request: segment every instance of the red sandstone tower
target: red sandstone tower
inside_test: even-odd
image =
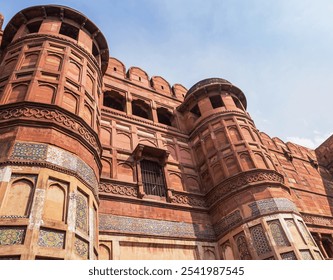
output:
[[[213,78],[201,81],[194,85],[188,92],[183,103],[179,108],[187,122],[190,144],[196,155],[197,167],[202,178],[206,200],[217,237],[222,256],[227,259],[306,259],[313,255],[321,259],[318,249],[311,237],[296,207],[292,201],[289,188],[285,185],[283,176],[277,172],[267,148],[263,143],[259,133],[246,110],[246,99],[242,91],[227,81],[222,79]],[[302,241],[300,233],[306,238],[306,242]]]
[[[98,28],[86,17],[77,11],[63,6],[48,5],[28,8],[16,14],[2,31],[3,17],[0,13],[0,259],[314,259],[333,258],[333,190],[331,138],[317,149],[318,161],[314,151],[291,143],[285,143],[258,131],[246,110],[246,98],[241,90],[224,79],[214,78],[200,81],[189,90],[178,84],[172,86],[160,76],[149,77],[147,73],[138,67],[126,68],[122,62],[109,56],[106,40]]]
[[[0,130],[1,138],[0,142],[1,182],[0,198],[1,204],[1,233],[5,247],[1,247],[1,256],[13,250],[24,259],[56,258],[63,259],[97,259],[98,242],[97,221],[98,197],[98,184],[101,165],[100,159],[101,147],[98,135],[100,127],[100,108],[102,77],[108,62],[108,47],[103,35],[91,21],[80,13],[70,8],[52,5],[28,8],[15,15],[8,24],[2,38],[2,53],[0,73]]]

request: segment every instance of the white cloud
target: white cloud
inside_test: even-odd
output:
[[[314,134],[315,134],[313,138],[294,137],[295,136],[289,137],[287,137],[287,141],[290,142],[294,143],[310,148],[314,149],[318,147],[320,145],[329,137],[333,134],[333,132],[329,133],[321,134],[320,135],[318,131],[315,131]]]

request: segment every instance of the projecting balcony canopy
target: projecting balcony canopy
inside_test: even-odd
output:
[[[134,150],[132,154],[132,155],[135,160],[139,160],[145,158],[152,160],[157,160],[160,164],[164,165],[170,153],[168,151],[158,148],[151,146],[144,145],[142,144],[138,144]]]

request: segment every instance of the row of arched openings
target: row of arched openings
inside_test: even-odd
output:
[[[126,112],[126,100],[124,96],[118,92],[112,90],[104,93],[103,106],[105,106],[119,111]],[[152,108],[148,103],[143,100],[139,99],[132,100],[132,114],[136,116],[150,120],[153,120]],[[158,122],[169,126],[173,126],[173,116],[171,112],[166,108],[162,107],[158,107],[156,110],[157,114]]]

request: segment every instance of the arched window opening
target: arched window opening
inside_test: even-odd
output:
[[[121,111],[125,112],[125,105],[126,101],[124,97],[122,95],[115,91],[108,91],[104,93],[103,105],[107,107]]]
[[[232,95],[233,102],[234,100],[235,106],[239,109],[244,110],[244,109],[241,103],[238,98],[237,98],[233,96]]]
[[[172,120],[173,116],[171,112],[170,112],[165,108],[159,107],[161,108],[157,108],[157,110],[158,122],[169,126],[172,126]]]
[[[224,107],[225,106],[220,95],[213,95],[215,96],[211,96],[209,97],[211,104],[213,108],[213,109],[221,107]]]
[[[61,27],[59,33],[60,34],[67,36],[75,40],[77,40],[78,39],[79,29],[71,25],[64,22],[61,25]]]
[[[200,116],[201,118],[201,113],[199,108],[197,104],[196,105],[191,108],[193,109],[190,109],[190,112],[199,118]]]
[[[28,32],[29,33],[38,33],[39,30],[41,25],[42,21],[36,21],[31,23],[30,23],[26,25]]]
[[[143,118],[152,120],[151,108],[150,107],[148,104],[141,100],[133,100],[132,105],[132,114]]]

